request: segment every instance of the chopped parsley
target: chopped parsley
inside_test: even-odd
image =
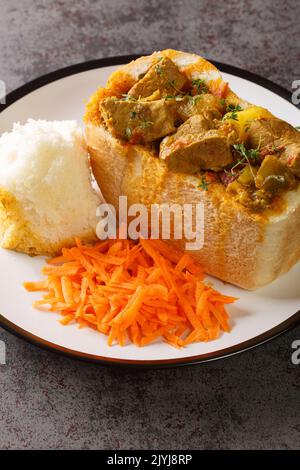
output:
[[[197,90],[198,94],[205,93],[207,92],[207,87],[205,81],[202,79],[199,78],[197,79],[192,80],[192,86],[195,86]]]
[[[137,115],[137,112],[136,111],[132,111],[130,114],[130,118],[133,119],[135,119]]]

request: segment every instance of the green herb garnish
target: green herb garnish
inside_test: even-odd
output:
[[[130,114],[130,118],[133,119],[135,119],[137,115],[137,112],[136,111],[132,111]]]
[[[183,95],[168,95],[164,98],[166,101],[171,100],[181,101],[183,100],[185,96]]]
[[[170,100],[174,100],[179,102],[184,100],[186,98],[191,101],[192,101],[195,106],[196,102],[202,98],[201,95],[197,95],[193,96],[187,94],[183,94],[181,93],[177,95],[167,95],[163,98],[167,101]]]
[[[257,159],[258,159],[259,155],[259,153],[258,149],[246,149],[244,145],[245,144],[239,143],[238,144],[234,144],[233,147],[242,157],[243,159],[247,160],[248,158]]]
[[[176,81],[174,78],[173,80],[169,81],[171,80],[168,80],[168,84],[177,92],[180,94],[181,92],[176,86]]]
[[[156,65],[155,68],[156,73],[160,75],[161,75],[163,74],[163,70],[161,66],[160,65]]]
[[[151,121],[143,121],[139,126],[139,127],[144,129],[149,127],[153,125],[153,122]]]
[[[240,111],[242,110],[242,109],[240,105],[235,105],[229,104],[227,107],[227,112],[233,111],[231,112]]]
[[[122,101],[137,101],[136,98],[130,95],[126,94],[122,94],[121,102]]]
[[[191,102],[192,100],[193,105],[196,105],[197,102],[202,99],[201,95],[197,95],[193,96],[188,95],[188,98]]]
[[[198,188],[203,190],[208,191],[208,189],[210,182],[207,181],[205,177],[206,176],[202,176],[201,181],[198,185]]]
[[[249,131],[251,123],[251,121],[246,121],[245,125],[244,126],[244,131],[247,132]]]
[[[125,135],[129,141],[129,139],[130,139],[132,135],[132,131],[130,127],[126,127],[125,131]]]
[[[199,78],[197,79],[192,80],[192,86],[195,86],[197,90],[198,94],[205,93],[207,92],[207,86],[204,80]]]
[[[223,120],[227,120],[229,119],[237,121],[238,120],[238,116],[236,112],[231,112],[233,113],[227,114],[223,117]]]
[[[258,162],[259,162],[259,152],[258,148],[256,149],[246,149],[244,145],[245,144],[240,143],[238,144],[234,144],[233,147],[235,151],[239,153],[240,157],[235,164],[230,170],[233,175],[234,173],[234,169],[240,165],[245,165],[247,162],[251,168],[251,163],[254,164]]]
[[[250,149],[246,151],[246,153],[249,159],[254,163],[260,162],[259,161],[259,153],[258,149]]]
[[[238,115],[237,113],[242,110],[242,109],[240,105],[235,105],[229,104],[226,109],[227,113],[223,118],[223,120],[231,119],[234,120],[238,120]]]

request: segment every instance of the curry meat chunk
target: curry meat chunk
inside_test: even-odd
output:
[[[159,95],[159,97],[164,97],[168,95],[177,95],[187,82],[186,78],[179,70],[172,60],[167,58],[163,58],[152,66],[150,68],[143,78],[140,79],[130,90],[128,94],[136,99],[149,97],[155,93]]]
[[[229,124],[218,127],[214,127],[214,122],[205,118],[204,116],[198,114],[190,118],[183,124],[178,129],[176,133],[163,139],[160,145],[160,153],[159,157],[165,161],[171,170],[186,173],[194,173],[200,170],[208,170],[219,171],[223,168],[232,163],[233,159],[231,147],[236,138],[236,134]]]
[[[132,143],[142,143],[151,142],[161,138],[175,131],[175,125],[176,115],[173,103],[168,102],[164,100],[146,101],[125,101],[113,98],[107,98],[100,103],[100,111],[106,125],[113,135],[127,140]]]
[[[200,95],[183,97],[181,101],[178,101],[178,115],[181,120],[185,121],[194,115],[198,114],[202,114],[206,117],[211,118],[221,119],[224,108],[224,106],[219,98],[209,93],[205,93]]]
[[[287,166],[296,176],[300,177],[300,132],[287,123],[277,118],[265,119],[261,118],[249,122],[247,125],[247,145],[251,148],[258,148],[262,151],[263,150],[267,153],[269,152],[278,155],[279,160]]]

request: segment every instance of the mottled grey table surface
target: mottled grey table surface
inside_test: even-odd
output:
[[[195,367],[139,372],[98,367],[63,358],[36,348],[0,329],[0,338],[6,342],[8,364],[0,366],[0,449],[130,449],[171,449],[300,448],[300,368],[291,364],[291,342],[300,338],[300,326],[288,334],[252,351],[217,362]],[[169,47],[198,52],[208,57],[256,72],[290,89],[292,80],[300,78],[300,55],[299,0],[190,1],[122,0],[82,1],[64,0],[0,0],[0,79],[6,81],[9,91],[42,74],[78,62],[107,56],[136,53]]]

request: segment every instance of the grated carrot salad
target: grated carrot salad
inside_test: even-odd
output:
[[[237,299],[223,295],[204,282],[204,270],[187,254],[179,253],[162,241],[141,239],[138,243],[128,240],[110,240],[99,242],[92,246],[82,244],[77,238],[75,247],[62,249],[62,255],[48,261],[48,265],[43,268],[43,274],[47,276],[46,281],[36,282],[25,282],[24,287],[29,291],[45,291],[42,299],[34,302],[36,308],[60,312],[63,317],[60,321],[64,325],[77,321],[81,327],[88,326],[108,336],[108,345],[118,343],[123,347],[128,340],[138,346],[145,346],[160,337],[177,348],[195,342],[217,339],[221,331],[229,332],[230,328],[225,305],[233,302]]]

